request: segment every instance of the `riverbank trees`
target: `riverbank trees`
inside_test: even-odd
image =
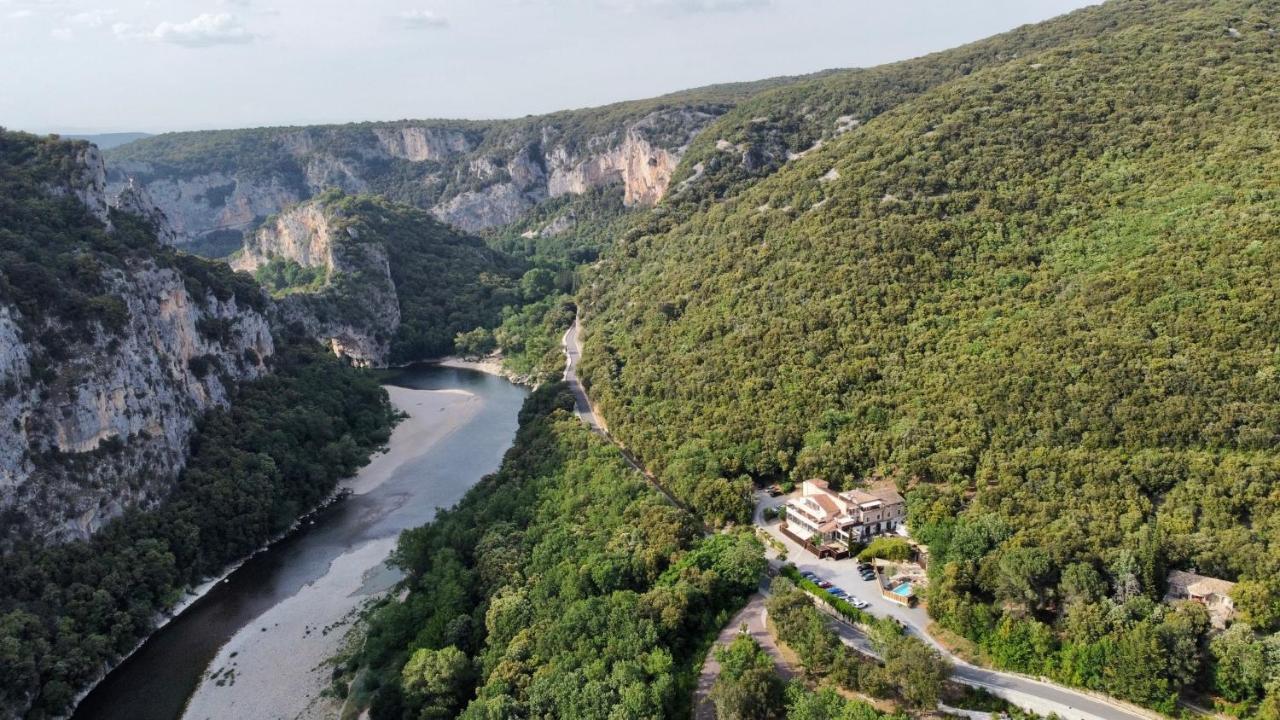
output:
[[[131,509],[88,540],[47,547],[30,544],[0,557],[0,708],[30,708],[25,717],[35,719],[61,716],[77,693],[154,629],[157,614],[177,601],[180,591],[222,571],[229,564],[259,548],[332,493],[337,481],[354,473],[388,437],[395,418],[385,392],[371,376],[351,368],[303,339],[279,341],[272,374],[241,387],[229,409],[208,412],[191,439],[191,454],[172,494],[153,510]]]
[[[754,588],[763,569],[763,548],[753,534],[745,532],[702,537],[693,518],[669,503],[626,463],[614,447],[587,430],[571,413],[573,399],[561,382],[535,390],[521,412],[521,428],[499,471],[479,482],[456,507],[443,512],[429,525],[404,533],[394,559],[408,574],[404,600],[389,600],[370,617],[364,649],[354,663],[366,669],[353,689],[359,702],[368,702],[374,720],[416,719],[431,700],[413,689],[421,686],[419,668],[451,647],[466,654],[473,671],[460,715],[475,718],[516,715],[587,718],[676,716],[687,711],[696,665],[706,647],[702,638],[716,632]]]

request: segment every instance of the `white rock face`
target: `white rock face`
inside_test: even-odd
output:
[[[568,137],[553,116],[535,125],[470,129],[407,125],[367,128],[309,128],[279,133],[266,142],[281,159],[271,170],[181,173],[146,163],[121,162],[107,176],[116,193],[133,178],[143,185],[177,230],[181,243],[219,232],[250,232],[265,218],[334,186],[348,193],[376,192],[429,209],[435,216],[470,233],[511,223],[548,198],[583,193],[604,186],[620,186],[628,206],[651,206],[666,196],[674,172],[690,140],[716,118],[710,113],[675,107],[657,112],[590,137]]]
[[[433,210],[433,214],[442,221],[468,232],[475,232],[513,222],[537,204],[540,193],[528,195],[515,184],[509,182],[490,186],[482,190],[465,192]]]
[[[252,272],[275,258],[289,260],[305,267],[324,267],[331,281],[336,274],[359,274],[359,298],[330,303],[323,295],[291,294],[278,300],[278,309],[285,323],[301,323],[309,334],[327,345],[337,356],[346,358],[358,366],[384,366],[390,351],[390,342],[400,324],[400,309],[385,247],[378,243],[360,242],[353,229],[342,230],[333,217],[319,202],[308,202],[279,215],[274,223],[260,229],[231,261],[234,269]],[[317,311],[327,304],[324,312]]]
[[[261,219],[303,199],[296,188],[289,186],[280,177],[267,180],[244,180],[222,173],[210,173],[187,177],[169,176],[147,177],[152,170],[147,164],[123,164],[113,170],[109,190],[117,194],[132,183],[142,186],[153,201],[165,214],[180,240],[184,242],[220,231],[247,231],[257,226]]]
[[[334,260],[332,228],[322,209],[314,203],[307,203],[279,215],[273,225],[263,228],[246,242],[242,253],[233,258],[230,263],[234,269],[252,272],[274,258],[288,259],[304,267],[322,267],[331,272],[334,268]]]
[[[575,162],[563,148],[558,148],[548,159],[552,169],[549,184],[549,193],[552,198],[567,194],[580,194],[597,187],[613,184],[621,184],[624,191],[624,203],[629,206],[653,206],[664,196],[683,151],[675,152],[652,145],[635,130],[631,128],[620,146],[606,152]]]
[[[113,331],[99,326],[78,336],[55,358],[50,358],[37,338],[46,331],[59,329],[51,319],[37,332],[21,333],[22,319],[15,308],[0,306],[0,428],[0,510],[16,513],[21,531],[52,540],[87,537],[128,506],[151,504],[166,495],[187,459],[187,441],[201,412],[227,403],[231,384],[260,376],[275,348],[265,315],[238,305],[234,296],[221,301],[210,292],[193,298],[177,270],[160,267],[150,260],[137,260],[104,276],[110,294],[122,300],[128,314],[123,327]],[[67,187],[105,222],[107,210],[101,160],[95,149],[80,156],[81,167],[73,171]],[[117,198],[120,208],[162,225],[164,219],[141,192],[130,191]],[[51,359],[52,376],[34,374],[32,360],[39,354]],[[13,528],[0,528],[0,543]]]
[[[374,129],[374,133],[383,152],[390,156],[415,162],[439,162],[473,151],[473,145],[464,132],[442,128],[412,127],[407,127]]]

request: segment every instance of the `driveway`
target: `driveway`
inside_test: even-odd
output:
[[[788,497],[772,498],[758,491],[755,523],[786,546],[788,560],[802,572],[810,571],[869,604],[865,611],[880,617],[892,617],[902,622],[908,633],[921,639],[939,651],[955,664],[953,679],[968,685],[982,688],[1022,708],[1046,716],[1054,713],[1067,720],[1149,720],[1162,717],[1157,713],[1109,699],[1095,694],[1041,681],[1025,676],[977,667],[955,657],[925,631],[931,622],[924,608],[906,608],[881,597],[876,580],[863,580],[857,571],[855,558],[841,560],[819,559],[780,532],[780,521],[764,522],[763,509],[784,505]],[[859,649],[869,648],[858,630],[846,625],[838,632],[843,642]],[[779,564],[770,552],[770,563]]]
[[[715,708],[709,697],[709,693],[721,671],[720,665],[715,656],[715,650],[733,642],[745,624],[747,631],[773,659],[775,667],[780,677],[789,681],[797,675],[797,670],[788,663],[778,648],[774,637],[766,628],[766,614],[765,610],[766,596],[762,591],[751,596],[746,607],[736,615],[722,630],[704,662],[694,697],[694,717],[698,720],[716,720]]]

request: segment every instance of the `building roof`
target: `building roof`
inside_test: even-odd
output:
[[[1229,581],[1179,570],[1170,571],[1167,579],[1169,594],[1202,597],[1212,594],[1229,595],[1235,584]]]

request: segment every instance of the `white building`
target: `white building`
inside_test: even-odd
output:
[[[905,502],[896,490],[888,486],[868,491],[854,490],[838,493],[831,490],[825,480],[816,479],[802,482],[800,497],[789,500],[786,505],[787,528],[804,539],[819,535],[823,542],[864,542],[876,535],[894,532],[905,520]]]

